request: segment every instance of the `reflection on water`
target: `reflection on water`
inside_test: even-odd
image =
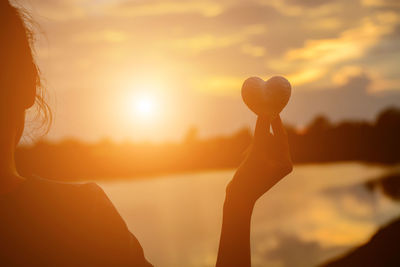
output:
[[[317,165],[298,165],[288,177],[274,188],[258,202],[253,215],[252,232],[252,254],[253,266],[311,266],[341,254],[350,248],[366,241],[378,227],[396,217],[400,212],[400,206],[385,196],[379,191],[371,191],[364,185],[365,181],[381,176],[387,171],[387,167],[365,165],[357,163],[336,163]],[[141,243],[149,260],[156,266],[214,266],[216,257],[221,221],[225,186],[233,174],[233,170],[216,171],[165,176],[151,179],[101,183],[102,186]]]

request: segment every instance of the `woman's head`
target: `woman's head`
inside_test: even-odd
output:
[[[43,89],[41,86],[41,82],[39,70],[34,60],[31,46],[33,39],[32,32],[29,27],[30,24],[27,16],[18,9],[11,5],[8,0],[0,0],[0,100],[0,125],[3,131],[13,131],[17,133],[19,139],[24,127],[25,110],[31,107],[36,103],[39,113],[43,115],[45,120],[50,119],[50,111],[43,98]]]

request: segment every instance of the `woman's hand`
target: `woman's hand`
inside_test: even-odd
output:
[[[263,118],[258,118],[253,141],[249,149],[247,156],[239,167],[232,180],[227,187],[227,192],[223,210],[223,218],[219,249],[216,267],[230,267],[234,266],[251,267],[250,236],[251,217],[254,205],[258,198],[261,196],[284,177],[292,171],[292,165],[286,133],[279,117],[271,122],[273,134],[270,133],[270,122]]]
[[[256,124],[254,138],[246,157],[239,167],[232,180],[228,185],[226,190],[227,194],[227,200],[243,204],[254,205],[257,199],[260,197],[284,177],[292,171],[292,164],[286,132],[279,116],[270,122],[267,119],[259,117]],[[271,123],[273,134],[269,132]]]

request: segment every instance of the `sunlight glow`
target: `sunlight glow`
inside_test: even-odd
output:
[[[152,96],[148,95],[144,95],[138,97],[135,102],[135,113],[136,113],[138,117],[144,118],[148,118],[154,116],[155,114],[156,109],[155,100]]]
[[[140,75],[143,77],[122,81],[126,88],[124,94],[121,94],[121,100],[124,104],[123,111],[126,122],[130,124],[134,124],[139,127],[145,127],[149,129],[152,128],[154,131],[154,126],[159,125],[160,120],[161,118],[165,119],[165,101],[166,97],[163,93],[166,89],[167,82],[161,79],[162,74],[157,74],[156,78],[155,78],[145,73]]]

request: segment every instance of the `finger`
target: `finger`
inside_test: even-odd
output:
[[[256,123],[254,135],[254,140],[256,143],[259,142],[265,141],[270,133],[269,128],[270,130],[270,122],[268,118],[259,116]]]
[[[275,119],[271,121],[271,124],[274,135],[276,138],[282,141],[286,141],[287,139],[287,134],[280,117],[279,114]]]
[[[272,121],[271,124],[274,134],[275,140],[277,140],[277,144],[280,152],[283,157],[290,160],[290,151],[288,139],[286,131],[281,120],[280,116],[276,116],[278,117]]]

